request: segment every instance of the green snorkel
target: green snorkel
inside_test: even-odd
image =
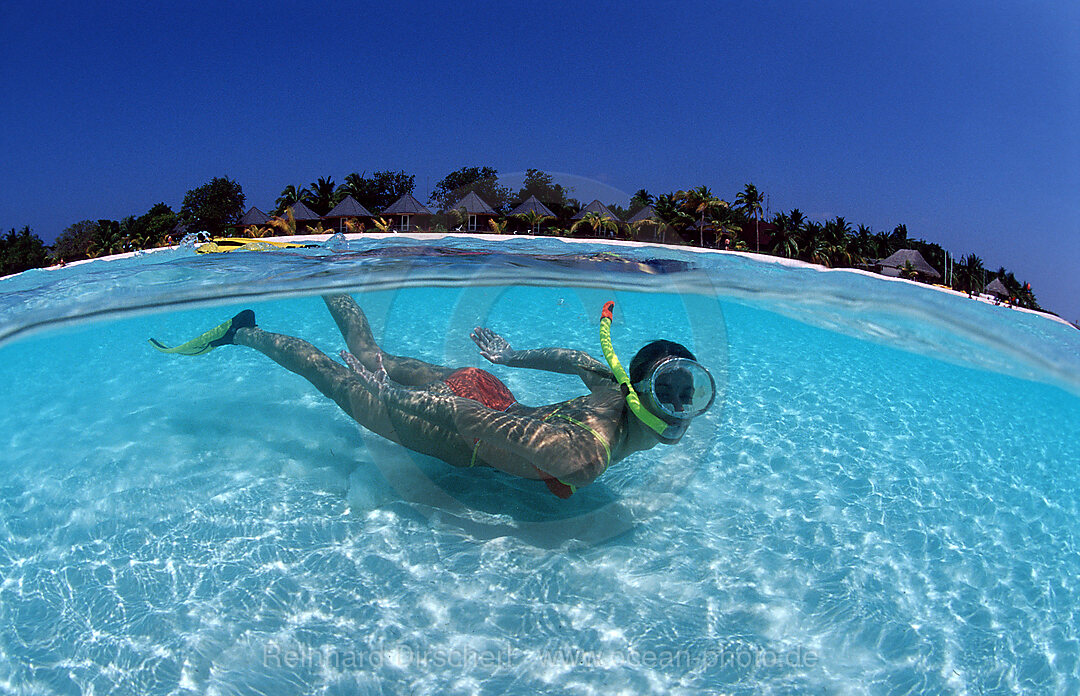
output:
[[[603,307],[600,324],[600,341],[603,354],[618,383],[623,386],[626,393],[625,398],[628,406],[632,413],[644,424],[661,436],[668,430],[671,425],[658,417],[643,406],[638,395],[631,384],[629,376],[619,361],[612,347],[610,332],[613,315],[614,301],[607,301]]]

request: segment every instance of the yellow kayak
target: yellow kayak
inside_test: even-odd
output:
[[[282,248],[315,248],[316,244],[303,244],[246,238],[214,238],[198,247],[195,253],[225,253],[235,251],[264,251]]]

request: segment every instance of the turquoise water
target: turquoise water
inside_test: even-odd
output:
[[[643,267],[569,255],[596,249],[546,240],[509,244],[452,240],[449,249],[502,253],[430,257],[373,253],[382,243],[363,241],[331,251],[201,257],[182,250],[1,280],[0,443],[0,691],[17,693],[702,693],[1075,693],[1080,687],[1079,589],[1080,333],[1056,322],[902,283],[768,264],[727,255],[618,248],[626,258],[666,260]],[[596,322],[603,299],[616,299],[615,347],[624,356],[659,334],[687,343],[720,379],[724,398],[693,426],[682,445],[634,454],[566,502],[541,486],[487,470],[458,470],[369,436],[307,383],[252,350],[227,346],[199,359],[160,355],[145,338],[177,343],[250,306],[265,329],[304,337],[332,355],[345,346],[315,291],[350,288],[386,350],[447,364],[485,365],[466,335],[474,325],[489,325],[519,348],[561,345],[599,353]],[[547,403],[583,393],[570,377],[488,366],[526,404]]]

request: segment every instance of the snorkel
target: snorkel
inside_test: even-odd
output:
[[[641,403],[641,399],[632,386],[629,376],[619,361],[612,346],[610,333],[613,316],[614,301],[607,301],[603,307],[600,323],[600,341],[603,354],[614,376],[624,391],[627,405],[631,412],[644,424],[657,433],[661,440],[668,443],[673,442],[672,438],[665,437],[665,433],[670,431],[673,426],[651,412]]]

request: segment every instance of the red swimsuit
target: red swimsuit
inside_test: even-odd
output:
[[[496,377],[487,371],[478,368],[466,367],[453,372],[444,381],[455,395],[474,400],[494,410],[504,411],[517,402],[510,390]],[[552,477],[542,479],[551,492],[559,498],[569,498],[573,492],[572,488]]]

